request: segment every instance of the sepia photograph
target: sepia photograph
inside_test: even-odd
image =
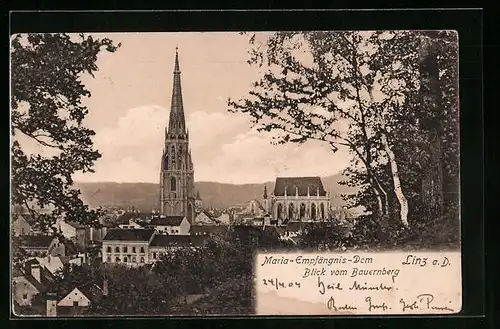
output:
[[[18,317],[191,316],[308,315],[458,313],[462,305],[461,250],[458,32],[450,30],[392,30],[342,31],[55,33],[21,33],[10,37],[11,289],[11,312]]]

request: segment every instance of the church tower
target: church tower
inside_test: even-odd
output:
[[[265,185],[264,184],[263,201],[263,205],[266,214],[269,213],[269,207],[268,203],[269,203],[267,190],[267,186]]]
[[[173,76],[173,87],[171,103],[171,107],[168,127],[165,128],[165,139],[164,148],[161,161],[160,184],[160,214],[166,216],[186,216],[188,221],[193,224],[195,215],[194,174],[193,166],[189,144],[189,135],[186,125],[183,104],[181,84],[181,73],[179,63],[178,51],[176,47],[175,62]]]

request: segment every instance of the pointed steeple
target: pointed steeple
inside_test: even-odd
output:
[[[199,191],[197,191],[196,196],[196,200],[201,200],[200,194]]]
[[[263,199],[267,199],[268,195],[267,194],[267,187],[265,184],[264,186]]]
[[[178,49],[176,46],[175,61],[173,75],[173,87],[171,103],[171,107],[169,120],[168,135],[182,135],[186,134],[186,128],[183,104],[181,82],[181,76],[178,54]]]

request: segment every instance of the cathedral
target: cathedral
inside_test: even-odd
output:
[[[265,188],[263,197],[264,207],[274,220],[277,220],[278,225],[291,221],[325,221],[330,220],[329,215],[329,211],[331,206],[329,193],[325,190],[320,177],[277,177],[275,183],[274,192],[270,195],[267,194],[267,188]]]
[[[194,189],[194,172],[189,143],[189,134],[186,125],[183,104],[181,81],[181,75],[178,52],[176,48],[175,61],[173,75],[173,87],[168,127],[165,128],[165,136],[164,147],[161,159],[160,184],[160,214],[167,217],[176,216],[185,216],[191,224],[194,222],[196,197]]]

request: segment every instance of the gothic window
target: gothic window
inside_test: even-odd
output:
[[[280,202],[277,206],[277,218],[282,218],[282,216],[283,208],[281,203]]]
[[[301,203],[300,206],[300,218],[301,220],[305,219],[306,215],[306,207],[304,203]]]
[[[175,163],[176,159],[176,157],[175,146],[172,146],[171,149],[171,165],[172,169],[175,169],[176,167]]]
[[[165,155],[164,160],[164,170],[168,170],[169,166],[168,157],[168,155]]]
[[[179,168],[181,167],[183,162],[182,161],[183,150],[182,146],[179,147],[178,156],[178,160]]]
[[[292,202],[289,206],[288,213],[288,219],[291,219],[289,220],[293,219],[294,215],[293,217],[294,213],[294,206]]]
[[[170,187],[171,191],[176,191],[176,181],[175,177],[171,177],[170,183]]]
[[[321,219],[325,219],[325,208],[323,203],[321,203],[320,206],[320,215]]]
[[[316,205],[313,203],[311,206],[311,218],[312,220],[316,220]]]

